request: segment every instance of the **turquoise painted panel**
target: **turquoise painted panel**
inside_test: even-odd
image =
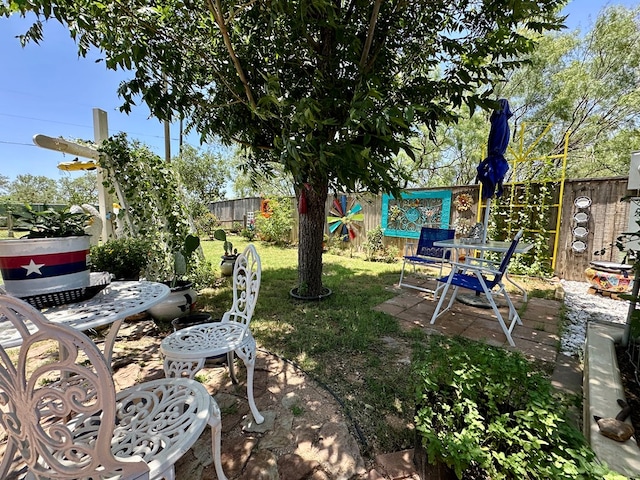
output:
[[[449,227],[451,207],[451,190],[429,191],[415,191],[402,193],[399,200],[390,195],[384,194],[382,200],[382,228],[385,236],[407,238],[419,238],[421,227],[441,228],[445,229]]]

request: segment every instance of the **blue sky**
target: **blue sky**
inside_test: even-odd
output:
[[[55,179],[63,175],[80,175],[76,173],[64,173],[56,167],[59,162],[71,161],[74,157],[35,146],[32,140],[34,134],[43,134],[49,136],[93,140],[92,108],[99,108],[107,112],[110,135],[122,131],[146,144],[159,155],[164,156],[164,126],[157,120],[149,117],[148,108],[144,105],[137,106],[128,116],[119,112],[120,101],[116,93],[119,82],[130,77],[127,73],[107,70],[103,63],[95,63],[96,54],[78,59],[75,45],[66,32],[56,21],[45,26],[44,39],[40,45],[30,44],[23,49],[15,36],[24,32],[30,23],[16,17],[8,19],[0,18],[0,62],[3,72],[0,76],[0,173],[13,180],[19,174],[44,175]],[[588,30],[601,8],[607,5],[622,4],[628,6],[637,5],[639,0],[572,0],[564,11],[569,17],[567,24],[570,29]],[[171,150],[174,155],[178,149],[178,127],[174,124],[171,129]],[[192,134],[184,141],[199,147],[198,135]]]

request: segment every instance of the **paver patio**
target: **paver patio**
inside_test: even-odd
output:
[[[420,327],[432,332],[450,336],[459,336],[478,341],[494,346],[520,351],[529,358],[552,363],[556,361],[560,339],[559,332],[559,317],[561,302],[537,298],[529,298],[523,309],[523,295],[513,294],[509,295],[520,313],[523,325],[516,325],[512,333],[516,346],[511,348],[491,308],[479,308],[456,301],[450,310],[439,317],[432,326],[430,322],[437,303],[430,294],[394,286],[393,290],[399,294],[377,306],[376,310],[385,312],[397,318],[402,328]],[[428,288],[435,288],[435,281],[429,279],[415,280]]]

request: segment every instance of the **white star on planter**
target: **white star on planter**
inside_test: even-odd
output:
[[[42,275],[40,268],[46,264],[37,264],[31,259],[30,263],[27,265],[22,265],[21,267],[26,269],[27,270],[27,274],[26,275],[28,276],[33,273],[35,273],[39,275]]]

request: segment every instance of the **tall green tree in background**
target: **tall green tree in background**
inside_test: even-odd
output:
[[[466,185],[474,183],[477,173],[476,167],[486,155],[486,147],[489,129],[489,113],[485,111],[477,111],[471,116],[468,107],[464,106],[460,108],[460,117],[457,122],[452,124],[442,123],[436,128],[435,134],[431,134],[424,125],[419,128],[420,136],[411,141],[416,158],[415,162],[407,161],[408,168],[412,168],[411,179],[407,187],[431,187],[461,185]]]
[[[418,122],[434,133],[439,123],[454,123],[459,106],[493,108],[493,81],[519,65],[519,58],[535,48],[534,35],[560,26],[555,14],[564,0],[497,0],[490,2],[470,2],[466,0],[286,0],[254,1],[241,4],[227,0],[188,2],[180,0],[115,2],[38,0],[31,2],[2,2],[0,14],[33,11],[39,18],[22,40],[42,40],[40,19],[53,18],[68,26],[83,56],[92,45],[104,52],[107,68],[134,69],[135,77],[119,87],[126,112],[139,96],[159,119],[183,118],[207,140],[218,137],[227,143],[238,143],[246,149],[249,171],[276,162],[291,176],[299,205],[298,293],[316,296],[322,292],[322,242],[325,223],[325,204],[329,191],[399,192],[399,188],[410,179],[410,172],[395,157],[402,149],[412,158],[413,123]]]
[[[602,9],[589,31],[555,32],[546,34],[530,57],[530,62],[511,72],[497,86],[496,95],[508,99],[515,114],[510,123],[514,131],[511,141],[517,141],[521,126],[526,125],[524,143],[530,146],[548,123],[554,126],[542,139],[533,155],[554,155],[562,152],[565,132],[570,132],[567,176],[571,178],[600,177],[627,175],[631,151],[640,149],[640,18],[640,8],[612,7]],[[485,154],[489,124],[489,113],[477,110],[473,115],[463,106],[459,112],[460,120],[455,124],[439,124],[434,135],[424,127],[419,129],[421,136],[411,143],[419,162],[413,163],[406,157],[401,157],[408,167],[413,169],[411,187],[463,185],[475,183],[476,167]]]
[[[97,205],[98,201],[97,179],[95,171],[87,171],[82,175],[74,177],[68,176],[61,177],[58,181],[58,189],[63,203],[70,205],[80,205],[84,204]]]
[[[295,195],[293,188],[293,182],[291,176],[283,170],[283,165],[279,163],[269,163],[259,170],[254,169],[249,176],[242,172],[247,170],[248,158],[245,154],[246,150],[239,148],[235,153],[231,161],[231,167],[233,172],[232,179],[233,190],[236,197],[240,198],[253,197],[291,197]]]
[[[568,175],[573,178],[627,175],[631,151],[640,149],[640,7],[632,8],[613,6],[601,10],[591,30],[582,36],[579,32],[557,33],[543,37],[538,48],[531,56],[531,63],[513,72],[500,90],[500,95],[509,99],[514,115],[511,125],[540,125],[553,124],[551,131],[540,143],[539,153],[561,154],[565,132],[570,132]]]
[[[180,154],[172,159],[173,165],[179,174],[183,184],[189,206],[193,216],[197,216],[204,211],[208,211],[208,205],[212,202],[224,199],[226,194],[225,187],[230,174],[230,160],[226,159],[222,154],[207,150],[198,149],[189,145],[184,145]]]
[[[8,188],[10,201],[16,203],[41,204],[52,204],[63,203],[63,200],[59,193],[56,180],[44,176],[27,174],[17,175],[16,179],[9,184]]]

